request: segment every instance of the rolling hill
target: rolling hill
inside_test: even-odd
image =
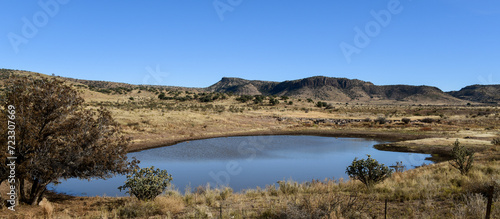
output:
[[[368,102],[377,101],[429,102],[438,103],[459,103],[464,101],[446,93],[435,87],[427,86],[393,85],[378,86],[370,82],[354,79],[325,77],[323,76],[316,76],[308,78],[281,82],[273,82],[248,80],[237,78],[223,78],[215,84],[207,88],[208,91],[217,92],[230,92],[241,95],[265,95],[290,96],[343,102],[352,101]]]
[[[447,92],[451,95],[457,98],[465,100],[474,101],[472,102],[491,103],[496,104],[500,103],[500,85],[473,85],[460,89],[462,90]]]
[[[318,100],[342,102],[391,103],[416,103],[439,104],[464,104],[468,102],[474,102],[490,104],[500,104],[500,85],[473,85],[465,87],[458,91],[444,92],[438,88],[430,86],[392,85],[374,85],[373,83],[356,79],[339,78],[320,76],[311,77],[302,79],[278,82],[255,80],[249,80],[238,78],[228,77],[224,77],[216,83],[206,88],[194,88],[167,86],[147,85],[136,85],[114,82],[87,80],[77,79],[46,75],[39,73],[27,71],[4,69],[0,69],[0,81],[7,78],[11,75],[29,75],[37,77],[56,77],[69,82],[78,84],[85,89],[101,92],[103,89],[107,91],[120,94],[124,94],[133,89],[157,90],[155,88],[173,89],[181,91],[200,92],[208,92],[231,93],[239,95],[264,95],[287,96],[306,99],[309,98]]]

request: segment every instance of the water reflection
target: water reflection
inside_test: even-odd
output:
[[[370,154],[373,158],[387,165],[393,165],[397,161],[401,161],[409,168],[419,165],[432,163],[424,159],[430,155],[380,151],[373,148],[374,144],[383,143],[375,140],[352,138],[341,138],[310,136],[246,136],[244,137],[235,137],[217,138],[185,142],[171,146],[130,153],[128,157],[135,157],[141,161],[140,167],[154,166],[168,171],[173,177],[172,183],[182,191],[189,184],[192,188],[209,183],[213,185],[226,184],[230,186],[236,191],[249,188],[263,187],[284,179],[293,179],[300,182],[309,181],[313,179],[338,178],[346,178],[345,169],[355,157],[366,158],[366,154]],[[118,196],[126,195],[117,189],[125,180],[125,176],[117,176],[107,180],[95,180],[91,181],[72,179],[55,186],[49,187],[56,191],[76,195],[93,196],[97,195]]]

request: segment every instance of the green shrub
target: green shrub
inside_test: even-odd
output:
[[[248,101],[253,99],[255,97],[248,95],[241,95],[240,97],[236,98],[236,100],[242,103],[244,103]]]
[[[328,105],[328,103],[319,101],[316,103],[316,107],[320,107],[319,108],[323,107],[327,107]]]
[[[376,119],[375,118],[374,122],[380,124],[385,124],[387,121],[385,117],[380,117]]]
[[[164,192],[167,187],[172,179],[171,175],[167,173],[167,170],[154,169],[154,166],[146,168],[142,168],[133,170],[131,174],[127,175],[127,180],[125,181],[125,185],[118,187],[118,189],[123,190],[129,188],[128,193],[135,196],[140,200],[148,201],[149,200],[153,200],[155,197]]]
[[[366,160],[363,159],[359,160],[355,158],[350,166],[347,167],[346,172],[351,178],[358,179],[368,187],[370,187],[379,182],[387,178],[391,175],[393,171],[383,164],[379,164],[375,159],[373,159],[369,154]]]
[[[411,121],[411,119],[407,118],[403,118],[402,121],[404,124],[409,124]]]
[[[425,118],[421,120],[423,123],[433,123],[436,121],[434,119],[430,118]]]
[[[273,106],[279,104],[279,100],[274,98],[275,97],[270,97],[269,102],[269,104]]]
[[[499,146],[500,144],[500,138],[495,138],[490,142],[494,145],[495,145]]]
[[[460,146],[460,143],[458,139],[454,142],[452,152],[453,159],[450,162],[451,165],[459,170],[462,175],[463,175],[467,174],[472,167],[473,165],[474,157],[474,153],[472,150],[468,149],[464,146]]]

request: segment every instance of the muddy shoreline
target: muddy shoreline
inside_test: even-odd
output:
[[[303,130],[267,130],[249,131],[235,132],[216,134],[211,134],[200,136],[161,140],[157,141],[148,141],[132,143],[129,148],[128,152],[136,152],[144,150],[168,146],[174,145],[182,142],[214,138],[227,137],[250,136],[282,135],[306,135],[330,137],[362,138],[379,140],[391,142],[394,142],[420,139],[433,137],[436,135],[426,134],[413,134],[382,131],[339,130],[311,129],[307,129]],[[408,148],[396,146],[392,143],[381,144],[375,145],[375,148],[379,150],[403,152],[412,152],[429,154],[433,154],[435,151],[426,151],[424,147],[422,150],[415,151]]]

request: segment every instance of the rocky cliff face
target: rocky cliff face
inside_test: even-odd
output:
[[[299,97],[304,98],[311,98],[334,101],[365,101],[386,100],[401,101],[424,102],[432,101],[433,102],[446,102],[461,101],[435,87],[425,86],[396,85],[378,86],[372,83],[355,79],[325,77],[320,76],[281,82],[256,81],[237,78],[225,78],[213,85],[207,88],[209,91],[220,92],[231,92],[241,95],[282,95]]]
[[[500,85],[472,85],[461,89],[460,91],[452,91],[447,93],[459,99],[461,99],[476,102],[489,103],[493,103],[497,104],[500,103]]]

